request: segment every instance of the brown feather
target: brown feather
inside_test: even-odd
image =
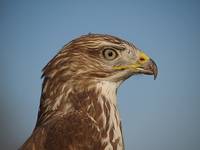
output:
[[[72,150],[98,150],[109,149],[110,146],[113,150],[123,149],[123,141],[121,128],[121,124],[118,113],[116,103],[111,101],[103,91],[102,87],[96,87],[100,84],[98,79],[110,77],[116,73],[112,70],[110,70],[102,60],[100,56],[101,49],[105,46],[109,45],[119,49],[124,49],[124,43],[134,48],[136,48],[131,44],[114,36],[95,34],[89,34],[76,39],[65,45],[61,51],[47,64],[43,70],[43,75],[44,79],[42,87],[40,106],[37,123],[35,128],[31,136],[20,149],[25,150],[65,150],[63,149]],[[113,93],[116,94],[117,86]],[[109,43],[106,45],[101,43]]]

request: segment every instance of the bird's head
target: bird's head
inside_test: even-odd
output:
[[[73,78],[74,80],[78,79],[79,81],[83,81],[88,79],[104,81],[108,81],[119,82],[123,81],[129,77],[133,75],[140,74],[154,75],[154,80],[157,75],[157,67],[154,61],[146,54],[142,51],[137,48],[132,44],[126,41],[113,36],[108,35],[96,34],[89,34],[80,37],[72,41],[63,47],[63,48],[49,63],[44,70],[44,75],[52,78],[57,77],[61,79],[68,79]]]

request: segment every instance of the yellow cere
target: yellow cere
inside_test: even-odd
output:
[[[142,62],[144,63],[148,61],[150,59],[144,52],[140,51],[139,53],[139,57],[140,59],[143,58],[143,61]]]
[[[139,70],[142,68],[140,68],[142,64],[146,63],[150,58],[143,52],[141,50],[139,53],[139,60],[133,64],[125,66],[115,66],[112,68],[116,70],[129,69],[135,69]]]

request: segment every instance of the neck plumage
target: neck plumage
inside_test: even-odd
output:
[[[49,93],[47,93],[48,87],[45,87],[45,85],[48,86],[48,81],[46,81],[42,93],[40,108],[40,110],[36,127],[40,125],[43,125],[56,118],[59,116],[62,116],[70,112],[77,111],[81,111],[85,112],[88,116],[98,124],[102,137],[102,143],[107,145],[108,149],[113,146],[117,146],[116,149],[123,149],[123,141],[121,127],[121,123],[117,107],[117,103],[116,94],[119,83],[104,81],[95,82],[91,84],[85,85],[84,86],[81,84],[76,86],[68,87],[64,84],[60,87],[59,91],[52,91]]]

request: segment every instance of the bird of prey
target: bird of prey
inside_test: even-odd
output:
[[[43,81],[41,94],[40,105],[37,122],[32,134],[26,142],[22,145],[21,150],[125,150],[122,133],[121,122],[117,105],[117,90],[121,83],[132,75],[144,74],[153,75],[155,80],[157,73],[157,67],[154,61],[142,51],[137,48],[133,44],[114,36],[101,34],[87,34],[73,40],[64,46],[50,62],[43,68]]]

